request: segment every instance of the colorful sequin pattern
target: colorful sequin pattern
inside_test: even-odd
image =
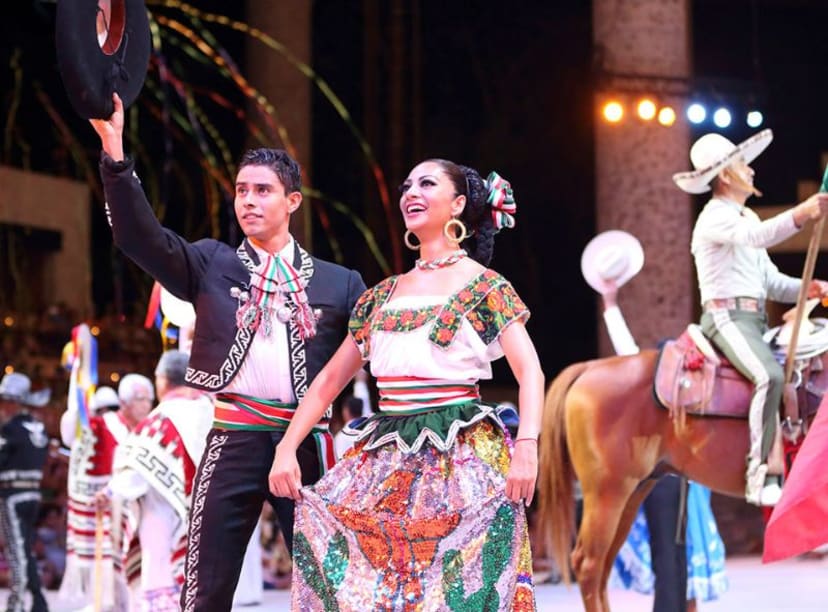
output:
[[[362,295],[356,305],[349,323],[349,329],[364,357],[370,356],[370,335],[372,331],[405,332],[435,321],[429,336],[430,341],[443,348],[447,347],[455,336],[463,319],[467,319],[486,345],[494,341],[504,327],[514,320],[526,320],[529,316],[529,310],[508,281],[495,271],[487,269],[451,297],[446,304],[413,309],[382,309],[381,307],[393,292],[398,276],[389,277]]]
[[[366,452],[364,443],[348,453],[320,483],[303,491],[303,500],[297,504],[296,513],[292,610],[355,610],[388,611],[535,610],[530,552],[524,507],[505,498],[505,477],[509,464],[509,450],[503,429],[486,419],[459,433],[455,444],[445,453],[426,445],[420,452],[404,454],[393,444]]]

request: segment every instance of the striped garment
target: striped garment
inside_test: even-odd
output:
[[[428,412],[438,408],[443,408],[480,400],[478,385],[473,381],[451,381],[435,379],[425,379],[414,377],[381,377],[376,380],[380,397],[378,404],[380,412],[409,415]]]
[[[238,393],[225,393],[217,394],[215,402],[213,428],[225,430],[266,431],[285,432],[297,408],[297,404],[264,399]],[[333,439],[329,431],[329,421],[327,415],[314,426],[310,435],[316,440],[320,463],[325,471],[334,465],[335,459]]]

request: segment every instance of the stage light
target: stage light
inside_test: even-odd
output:
[[[668,106],[665,106],[660,109],[658,113],[658,121],[662,126],[668,127],[674,124],[676,120],[676,114],[673,108]]]
[[[713,121],[716,126],[720,128],[726,128],[731,125],[732,117],[730,111],[723,107],[719,107],[713,114]]]
[[[90,329],[90,331],[91,335],[96,336],[98,336],[100,333],[100,328],[97,326],[92,326]]]
[[[3,321],[4,325],[7,327],[13,327],[15,322],[14,318],[11,316],[6,316]]]
[[[657,109],[655,103],[649,99],[645,98],[640,100],[637,106],[637,113],[640,118],[647,121],[651,120],[655,117]]]
[[[115,383],[119,381],[120,379],[120,375],[117,373],[112,373],[110,376],[110,378],[111,382]]]
[[[687,109],[686,113],[688,120],[692,123],[697,124],[702,123],[706,119],[707,113],[706,109],[702,104],[698,103],[692,103]]]
[[[749,127],[753,128],[757,128],[762,125],[764,118],[761,112],[756,110],[752,110],[747,113],[746,122]]]
[[[623,118],[624,112],[623,107],[618,101],[612,100],[604,105],[602,113],[606,121],[613,123],[619,122]]]

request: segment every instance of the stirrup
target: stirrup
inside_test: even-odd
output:
[[[795,420],[790,417],[786,417],[780,425],[783,437],[793,443],[798,441],[803,432],[804,426],[804,422],[802,418],[799,418]]]

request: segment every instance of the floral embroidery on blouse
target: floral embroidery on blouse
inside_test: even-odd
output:
[[[373,329],[390,332],[406,332],[420,327],[437,316],[443,306],[438,304],[436,305],[413,309],[383,309],[376,316],[379,322],[372,324]]]
[[[486,270],[451,298],[437,318],[437,321],[428,338],[435,344],[443,348],[450,344],[459,328],[463,318],[467,319],[486,345],[494,341],[508,324],[515,320],[528,318],[529,311],[512,286],[504,277],[492,270]]]
[[[348,324],[348,329],[363,357],[367,358],[370,353],[370,342],[371,326],[375,309],[378,310],[392,292],[398,278],[396,275],[388,278],[371,288],[364,291],[355,304]]]
[[[397,332],[407,332],[433,321],[434,325],[429,335],[429,341],[443,348],[449,347],[465,317],[486,345],[496,340],[500,333],[509,323],[529,317],[529,310],[508,281],[498,273],[487,269],[456,293],[444,304],[429,305],[418,308],[381,309],[393,291],[399,276],[391,276],[362,294],[356,304],[349,322],[349,330],[364,358],[370,356],[370,336],[372,331]]]
[[[510,283],[504,282],[497,290],[493,290],[488,293],[485,300],[474,309],[469,311],[466,316],[472,326],[486,345],[490,344],[508,324],[515,320],[528,318],[529,310]]]

